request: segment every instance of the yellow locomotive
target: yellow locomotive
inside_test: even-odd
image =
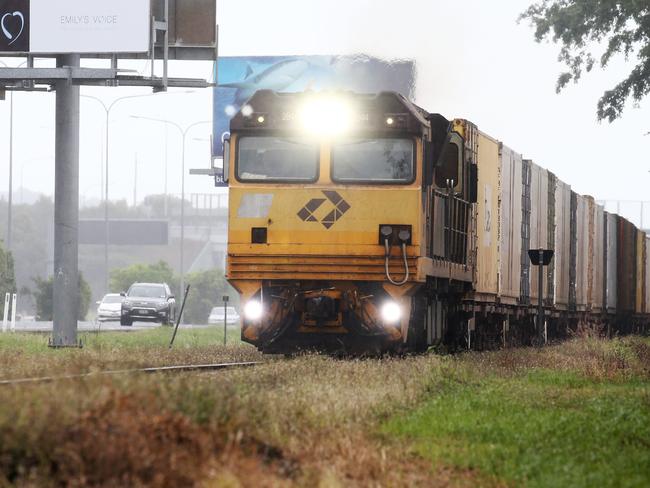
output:
[[[608,214],[587,197],[581,197],[547,171],[524,159],[465,120],[449,120],[421,109],[398,94],[306,93],[283,94],[262,90],[256,93],[231,121],[230,138],[224,144],[224,176],[230,188],[229,203],[227,278],[242,296],[242,339],[267,352],[285,353],[308,348],[354,352],[397,350],[422,350],[441,341],[466,344],[525,336],[532,331],[536,299],[542,291],[551,316],[549,327],[555,336],[586,319],[607,323],[624,312],[636,323],[644,323],[646,300],[631,310],[618,310],[605,276],[612,259],[622,268],[626,267],[604,233],[612,224],[615,234],[625,227],[622,218]],[[635,230],[634,267],[640,271],[631,278],[615,271],[620,286],[636,286],[637,277],[644,277],[640,295],[645,298],[645,234]],[[529,266],[526,251],[543,247],[556,250],[556,263],[545,271],[542,290],[538,290],[536,270]],[[580,282],[583,267],[592,274]]]

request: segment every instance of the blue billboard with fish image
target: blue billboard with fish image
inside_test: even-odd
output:
[[[217,63],[215,77],[219,83],[214,90],[213,123],[213,155],[220,158],[222,151],[222,142],[224,134],[228,133],[230,120],[256,91],[265,89],[283,92],[298,92],[308,90],[342,90],[360,93],[375,93],[383,91],[396,91],[408,98],[413,98],[415,89],[415,63],[409,60],[399,60],[389,61],[364,55],[340,56],[312,55],[314,56],[286,56],[220,57]]]

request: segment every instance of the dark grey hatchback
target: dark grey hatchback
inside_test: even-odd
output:
[[[169,287],[166,283],[134,283],[129,288],[127,292],[120,294],[125,297],[121,307],[120,325],[125,326],[130,326],[135,321],[159,322],[164,325],[168,325],[174,322],[176,314],[176,305],[175,298]]]

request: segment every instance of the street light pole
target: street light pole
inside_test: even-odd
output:
[[[165,140],[165,161],[164,168],[165,166],[164,185],[164,217],[168,219],[168,202],[169,198],[168,197],[168,125],[164,123],[165,132],[164,136]]]
[[[135,119],[153,121],[170,125],[178,129],[182,137],[182,153],[181,164],[182,168],[181,187],[181,225],[180,248],[180,290],[184,290],[184,225],[185,203],[185,163],[186,141],[187,135],[192,128],[199,125],[213,123],[210,121],[198,121],[191,124],[184,128],[179,124],[170,120],[156,118],[141,116],[130,116]]]
[[[137,152],[135,156],[134,167],[134,177],[133,198],[133,207],[135,208],[137,204],[137,189],[138,167],[138,157]]]
[[[10,252],[12,248],[12,217],[13,183],[13,91],[10,91],[10,108],[9,131],[9,171],[8,194],[8,210],[7,233],[7,248]],[[24,61],[15,68],[19,68],[28,62]],[[0,62],[3,66],[9,68],[7,64],[0,60]]]
[[[9,139],[9,179],[8,202],[8,212],[7,235],[7,247],[10,252],[12,248],[12,223],[13,177],[13,90],[10,94],[10,116]]]

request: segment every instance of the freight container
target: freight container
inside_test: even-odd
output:
[[[548,183],[547,187],[548,191],[547,199],[548,203],[547,228],[547,238],[546,249],[555,250],[556,220],[556,199],[557,177],[549,171],[547,171],[548,179]],[[555,259],[551,259],[549,265],[545,268],[547,290],[544,302],[546,306],[554,306],[555,302],[555,267],[556,263]]]
[[[617,216],[617,312],[620,314],[630,314],[634,312],[636,299],[636,268],[637,260],[636,229],[634,225],[622,217]]]
[[[569,270],[570,275],[569,292],[569,306],[570,310],[577,310],[577,231],[578,222],[577,217],[578,196],[575,192],[571,191],[570,202],[570,253],[569,257],[570,261]]]
[[[646,255],[645,256],[645,307],[644,311],[646,314],[650,313],[650,259],[648,258],[648,254],[650,251],[650,236],[646,235],[645,242]]]
[[[478,189],[477,234],[477,251],[476,276],[474,285],[477,300],[495,301],[498,291],[499,255],[498,215],[499,181],[500,164],[499,159],[499,142],[484,134],[479,132],[478,161]]]
[[[530,249],[546,249],[548,245],[548,171],[531,162],[531,198]],[[530,279],[530,298],[533,305],[538,303],[538,266],[531,266]],[[546,279],[544,276],[542,294],[546,297]]]
[[[500,302],[510,304],[517,304],[520,296],[521,284],[521,250],[522,240],[521,235],[522,213],[522,156],[501,143],[500,156],[501,173],[500,184],[499,217],[500,233],[500,247],[499,251],[500,257],[499,288]]]
[[[597,312],[602,310],[603,306],[603,292],[604,248],[604,208],[596,203],[592,196],[584,196],[587,206],[588,232],[587,287],[587,309]]]
[[[643,231],[637,230],[636,233],[636,270],[637,274],[636,279],[636,289],[635,312],[638,314],[642,314],[645,309],[645,296],[646,274],[645,270],[646,264],[646,235]]]
[[[581,195],[577,195],[577,234],[576,277],[576,308],[579,312],[587,310],[588,298],[589,270],[590,266],[589,251],[589,211],[588,200]]]
[[[520,289],[520,303],[525,305],[530,303],[530,275],[531,265],[528,253],[530,246],[531,224],[531,161],[527,160],[522,160],[522,201],[521,206],[522,210],[521,239],[521,251],[520,266],[521,270]]]
[[[555,201],[555,243],[553,247],[555,253],[554,257],[555,305],[558,309],[567,310],[569,303],[570,267],[571,262],[570,257],[571,248],[570,244],[571,228],[570,224],[571,220],[571,191],[569,185],[558,179],[556,180]]]
[[[595,227],[594,225],[595,207],[595,202],[592,196],[586,195],[581,196],[585,200],[586,208],[586,216],[588,228],[587,236],[588,246],[586,263],[587,267],[586,282],[586,301],[587,309],[591,310],[593,302],[594,274],[594,267],[593,269],[594,259]]]
[[[604,307],[604,267],[605,263],[604,258],[605,234],[604,228],[605,224],[604,215],[604,207],[595,203],[592,198],[593,206],[593,231],[589,234],[593,236],[592,253],[592,271],[591,280],[592,280],[590,305],[592,310],[596,312],[601,312]]]
[[[606,276],[605,285],[605,290],[607,309],[608,313],[615,313],[617,305],[617,215],[605,212],[606,224],[606,248],[605,252],[606,266],[605,272]]]

